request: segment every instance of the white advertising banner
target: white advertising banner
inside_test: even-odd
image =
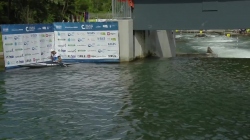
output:
[[[55,50],[61,55],[63,60],[68,59],[72,60],[73,59],[79,60],[79,59],[83,60],[87,60],[91,59],[96,60],[119,60],[119,51],[118,28],[118,22],[95,22],[93,23],[54,23],[55,43]]]
[[[5,67],[9,67],[16,66],[20,65],[46,61],[50,55],[50,49],[53,48],[53,34],[53,29],[52,24],[39,24],[35,25],[2,25],[2,35],[3,45],[5,60]],[[48,34],[48,38],[43,41],[42,36],[46,35],[47,34]],[[45,58],[46,55],[46,60]]]

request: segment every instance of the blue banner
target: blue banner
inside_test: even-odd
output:
[[[2,33],[2,35],[14,34],[18,34],[35,33],[52,32],[54,31],[53,28],[53,24],[24,24],[16,25],[10,24],[8,25],[1,25]]]
[[[80,22],[76,22],[74,23],[70,22],[66,22],[54,23],[54,31],[113,31],[118,30],[118,22],[114,21],[110,22]]]

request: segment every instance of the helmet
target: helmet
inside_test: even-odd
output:
[[[53,49],[49,50],[52,52],[55,50]]]

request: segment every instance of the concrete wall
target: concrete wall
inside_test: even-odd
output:
[[[176,51],[174,35],[173,35],[171,30],[165,31],[167,30],[157,30],[153,31],[145,30],[133,30],[133,20],[129,19],[125,19],[121,20],[118,20],[119,26],[119,32],[120,54],[120,62],[128,62],[133,60],[137,58],[142,58],[146,57],[151,54],[153,54],[159,57],[169,58],[170,57],[175,57],[176,55]]]
[[[180,29],[178,30],[197,29],[227,29],[250,28],[250,20],[249,16],[250,10],[250,0],[134,0],[134,8],[133,12],[134,26],[134,30],[173,30]]]
[[[126,19],[122,20],[118,20],[119,32],[119,38],[120,54],[120,62],[125,62],[132,61],[134,59],[133,38],[133,20],[131,19]]]
[[[134,43],[135,57],[140,58],[146,57],[146,56],[150,54],[154,54],[159,57],[163,57],[167,58],[176,56],[176,51],[174,35],[173,36],[172,31],[161,30],[158,30],[154,31],[134,31]]]

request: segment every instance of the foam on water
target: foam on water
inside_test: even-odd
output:
[[[208,35],[208,37],[200,38],[190,37],[190,35],[186,36],[185,35],[182,37],[189,40],[189,42],[185,44],[193,49],[198,51],[199,52],[206,52],[207,48],[207,47],[211,47],[214,52],[220,57],[227,58],[250,58],[250,37],[249,39],[247,38],[243,39],[243,37],[228,37],[216,35]]]

